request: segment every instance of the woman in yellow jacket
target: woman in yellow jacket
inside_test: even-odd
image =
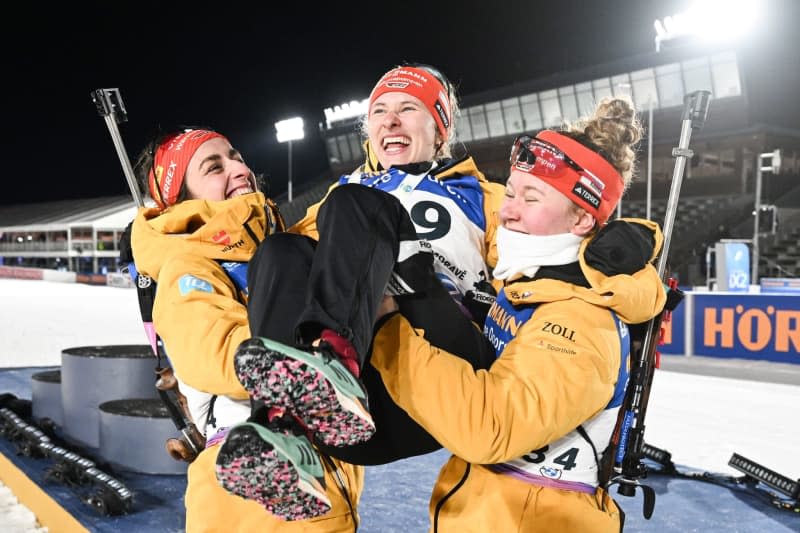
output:
[[[641,133],[629,100],[614,99],[601,102],[594,115],[560,132],[546,130],[533,137],[518,137],[511,152],[511,168],[497,236],[499,259],[493,275],[504,283],[483,329],[498,357],[489,370],[474,370],[459,359],[434,347],[399,314],[392,315],[376,335],[372,365],[378,369],[393,399],[454,454],[440,472],[430,503],[431,530],[446,532],[518,531],[529,532],[608,532],[621,530],[619,508],[598,483],[599,455],[609,442],[626,384],[630,337],[627,325],[648,321],[663,308],[666,296],[650,256],[633,268],[601,261],[591,264],[587,238],[610,217],[632,173],[634,155],[631,148]],[[643,249],[660,249],[662,237],[656,224],[643,223],[616,232],[624,238],[611,240],[619,263]],[[625,220],[611,223],[618,228],[629,225]]]
[[[152,319],[190,409],[194,422],[207,439],[207,446],[189,467],[186,503],[186,531],[354,531],[356,520],[355,511],[363,484],[363,468],[346,464],[334,459],[317,463],[319,477],[335,490],[327,491],[332,509],[325,517],[312,521],[286,522],[278,519],[254,502],[235,497],[220,487],[214,475],[215,462],[224,429],[247,419],[250,414],[249,396],[234,372],[233,359],[237,346],[250,336],[247,315],[246,267],[257,246],[266,236],[282,229],[282,221],[274,204],[259,191],[254,174],[225,137],[216,132],[202,129],[177,132],[155,139],[141,154],[136,166],[139,179],[158,207],[141,209],[133,223],[131,241],[135,265],[140,273],[148,275],[158,282]]]
[[[336,182],[323,202],[310,208],[305,218],[285,233],[270,236],[261,244],[249,266],[249,319],[254,338],[238,350],[235,365],[239,378],[251,394],[255,407],[252,420],[231,429],[217,460],[219,481],[231,492],[259,502],[275,514],[289,520],[327,513],[328,503],[304,469],[309,447],[303,429],[323,453],[356,464],[380,464],[433,451],[442,446],[391,400],[376,371],[367,364],[378,308],[386,292],[397,295],[401,311],[412,323],[426,329],[429,341],[467,359],[468,365],[486,369],[495,356],[484,344],[481,330],[471,320],[481,323],[493,297],[489,274],[496,261],[494,238],[503,187],[487,181],[471,157],[452,155],[457,105],[453,87],[439,71],[427,65],[405,65],[387,71],[374,86],[364,123],[366,163]]]

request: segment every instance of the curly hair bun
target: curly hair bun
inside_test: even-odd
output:
[[[626,97],[607,97],[598,104],[593,115],[581,119],[575,123],[567,126],[566,131],[576,136],[577,139],[595,149],[613,165],[621,174],[627,187],[633,178],[635,171],[636,147],[642,136],[643,131],[632,101]]]

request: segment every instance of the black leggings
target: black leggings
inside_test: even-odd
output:
[[[376,425],[376,433],[369,441],[349,447],[331,447],[316,443],[322,452],[354,464],[374,465],[431,452],[442,446],[392,401],[378,373],[368,362],[375,318],[398,253],[398,243],[402,240],[416,240],[416,234],[407,212],[396,198],[385,192],[359,185],[344,185],[334,189],[320,208],[317,219],[320,242],[304,236],[282,233],[269,236],[262,242],[249,265],[248,278],[249,301],[248,310],[251,333],[288,344],[307,343],[317,338],[323,328],[333,329],[350,340],[359,354],[362,380],[369,396],[369,408]],[[414,327],[424,329],[426,339],[434,345],[470,362],[474,368],[488,368],[496,355],[478,327],[467,317],[435,276],[430,260],[430,269],[413,269],[419,279],[408,280],[416,293],[396,297],[400,311]]]

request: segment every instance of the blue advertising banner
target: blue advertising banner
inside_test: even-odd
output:
[[[764,360],[800,364],[800,297],[789,295],[717,295],[696,293],[694,297],[693,335],[694,339],[692,350],[695,355]]]
[[[773,293],[796,294],[800,295],[800,278],[760,278],[760,293]]]

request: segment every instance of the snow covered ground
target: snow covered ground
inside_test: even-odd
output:
[[[44,533],[48,529],[39,527],[35,516],[28,508],[20,504],[11,490],[0,481],[0,522],[3,533]]]
[[[57,366],[61,364],[61,350],[72,347],[129,344],[148,344],[141,321],[135,290],[103,286],[95,286],[73,283],[0,279],[0,367],[18,367]]]
[[[656,373],[647,415],[646,438],[648,443],[671,452],[674,463],[706,471],[734,475],[741,473],[726,465],[734,452],[793,479],[800,479],[800,427],[797,416],[797,407],[800,403],[800,385],[768,383],[748,380],[704,376],[660,370]],[[61,365],[61,350],[72,347],[117,344],[146,344],[134,290],[78,284],[0,279],[0,368]],[[431,471],[431,484],[436,475]]]

